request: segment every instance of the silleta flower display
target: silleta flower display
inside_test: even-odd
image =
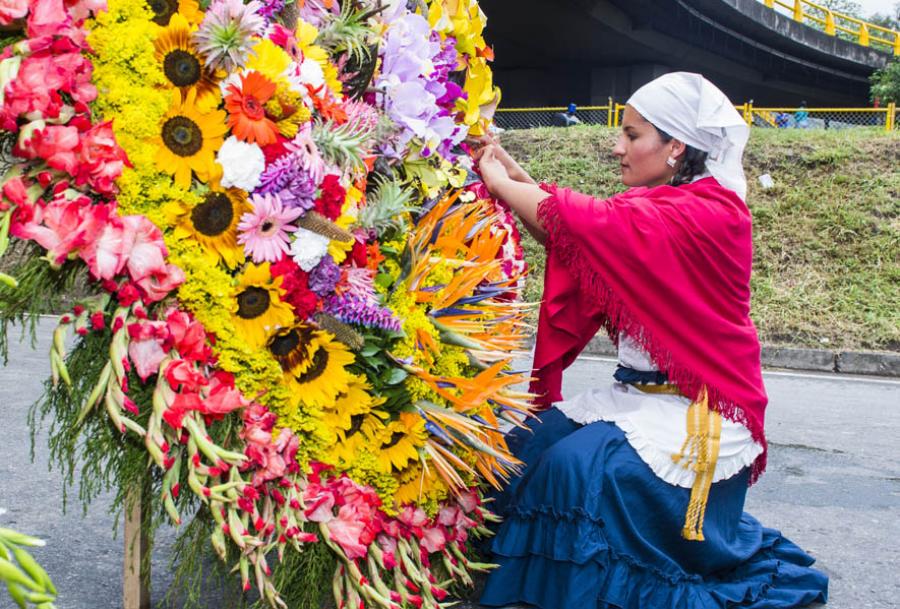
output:
[[[51,301],[67,302],[49,353],[53,377],[40,411],[51,420],[51,443],[57,456],[80,445],[92,464],[81,474],[111,477],[121,499],[136,480],[151,488],[154,509],[181,526],[186,541],[201,538],[272,606],[286,606],[293,558],[317,546],[331,551],[311,554],[330,569],[323,582],[341,607],[439,607],[455,584],[470,584],[470,571],[488,568],[474,559],[471,541],[493,517],[481,499],[519,465],[505,446],[500,421],[519,426],[528,415],[531,396],[516,388],[527,379],[509,368],[526,337],[525,306],[516,300],[525,270],[514,221],[476,179],[465,139],[483,134],[499,99],[488,64],[492,54],[482,36],[485,19],[475,0],[295,0],[291,2],[96,0],[33,0],[0,9],[0,22],[11,34],[0,58],[0,127],[8,159],[0,207],[0,249],[14,248],[0,291],[3,324],[33,314]]]

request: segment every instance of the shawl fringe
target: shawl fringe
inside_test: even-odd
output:
[[[752,424],[741,406],[730,399],[714,386],[710,386],[692,371],[678,364],[670,353],[635,317],[632,312],[614,292],[598,271],[585,263],[586,258],[581,251],[581,247],[564,228],[557,207],[555,188],[541,185],[549,196],[539,203],[538,220],[548,234],[547,249],[552,248],[579,281],[582,288],[595,298],[605,317],[602,325],[612,340],[617,342],[619,333],[627,335],[644,349],[652,360],[685,395],[695,400],[705,384],[707,388],[710,408],[728,419],[744,425],[750,432],[753,439],[764,449],[751,466],[750,485],[754,484],[765,470],[767,461],[767,443],[761,426]]]

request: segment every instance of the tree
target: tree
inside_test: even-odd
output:
[[[870,80],[872,84],[870,94],[872,100],[878,99],[883,104],[892,103],[900,103],[900,60],[895,59],[882,69],[877,71],[871,76]]]

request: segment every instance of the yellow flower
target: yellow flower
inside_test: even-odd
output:
[[[237,309],[233,317],[236,331],[240,334],[251,348],[259,348],[265,345],[269,337],[281,328],[289,326],[293,323],[294,317],[292,307],[281,300],[285,290],[281,289],[282,277],[272,278],[268,262],[260,265],[248,264],[238,279],[236,294]]]
[[[264,75],[271,81],[277,84],[289,84],[285,75],[292,62],[291,58],[284,49],[278,46],[267,38],[263,38],[253,46],[252,52],[246,66],[246,70],[250,71],[254,70]]]
[[[237,226],[242,215],[250,211],[251,207],[244,192],[238,189],[209,190],[198,204],[192,205],[181,202],[167,204],[166,209],[169,222],[175,225],[174,238],[179,239],[192,239],[199,243],[207,255],[207,263],[215,265],[220,261],[230,268],[234,268],[244,263],[245,259],[243,247],[237,243]]]
[[[410,461],[418,460],[420,448],[424,447],[427,437],[424,419],[416,413],[402,412],[397,419],[390,422],[379,436],[380,446],[376,449],[380,466],[386,471],[393,469],[400,470],[407,466]]]
[[[308,326],[301,324],[293,327],[290,331],[279,333],[270,344],[270,350],[281,363],[284,370],[284,379],[292,393],[292,405],[303,404],[314,407],[331,406],[340,395],[348,392],[354,377],[346,368],[354,362],[355,358],[346,346],[336,340],[330,333],[320,330],[310,331]]]
[[[215,153],[222,144],[227,128],[225,121],[226,115],[224,111],[216,110],[204,113],[196,106],[196,89],[191,89],[183,101],[179,90],[173,91],[172,106],[165,116],[159,128],[159,135],[156,139],[157,148],[156,163],[160,170],[174,175],[175,183],[187,189],[190,185],[192,171],[201,180],[205,182],[218,179],[221,174],[221,168],[215,160]]]
[[[428,514],[433,513],[426,504],[435,503],[447,497],[448,489],[433,467],[424,468],[418,463],[413,463],[397,474],[399,486],[393,497],[397,508],[410,504],[421,506]],[[437,505],[433,511],[437,511]]]
[[[202,20],[204,15],[200,9],[199,3],[195,0],[149,0],[146,2],[153,14],[153,21],[162,26],[167,26],[176,14],[180,14],[186,21],[192,25],[199,25]]]
[[[175,12],[167,26],[159,33],[154,43],[156,58],[160,63],[163,73],[170,84],[180,89],[185,96],[190,89],[197,89],[197,105],[208,109],[218,104],[217,77],[206,67],[203,59],[192,42],[191,37],[194,29],[183,15]]]

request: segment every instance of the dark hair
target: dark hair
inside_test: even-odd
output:
[[[706,161],[708,157],[708,153],[695,148],[686,144],[681,163],[672,179],[671,184],[676,186],[692,182],[696,177],[703,174],[706,170]],[[674,139],[671,135],[660,129],[654,125],[662,140],[667,143]]]

